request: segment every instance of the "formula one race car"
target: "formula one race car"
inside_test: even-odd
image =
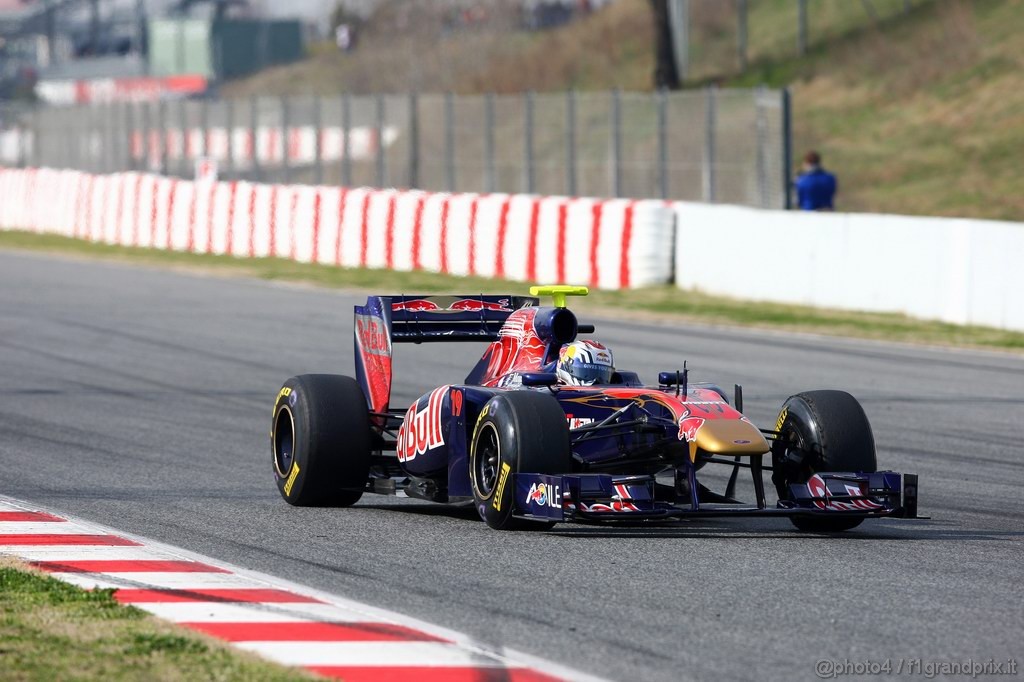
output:
[[[593,325],[582,325],[565,305],[566,295],[586,295],[585,287],[531,287],[532,296],[552,295],[555,305],[541,308],[539,298],[508,295],[442,296],[370,296],[365,306],[355,306],[356,379],[334,375],[303,375],[287,380],[275,400],[271,436],[274,474],[280,494],[292,505],[350,506],[366,492],[403,495],[441,503],[472,503],[489,526],[496,529],[546,529],[559,522],[646,521],[715,516],[785,516],[803,531],[842,531],[875,517],[917,518],[917,475],[877,470],[872,431],[861,405],[848,393],[831,390],[803,392],[787,399],[772,429],[760,429],[742,414],[742,389],[736,385],[732,403],[715,384],[689,382],[687,369],[659,373],[658,386],[645,386],[635,373],[612,367],[611,350],[577,335],[594,333]],[[463,383],[440,385],[404,410],[390,408],[393,342],[491,342]],[[698,481],[697,472],[708,463],[732,468],[723,493],[714,493]],[[739,469],[751,471],[756,504],[742,504],[733,498]],[[778,499],[774,508],[767,505],[762,473],[767,468]]]

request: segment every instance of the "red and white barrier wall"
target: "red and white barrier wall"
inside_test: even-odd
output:
[[[511,195],[446,194],[411,191],[258,184],[242,182],[195,182],[138,173],[103,175],[47,169],[0,169],[0,228],[25,229],[115,244],[249,257],[273,256],[340,266],[417,270],[535,282],[580,283],[609,290],[670,282],[672,272],[673,211],[665,202]]]

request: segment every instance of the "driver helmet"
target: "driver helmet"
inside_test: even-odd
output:
[[[599,342],[587,339],[566,344],[561,347],[557,363],[556,372],[559,382],[566,385],[585,386],[610,383],[614,370],[613,358],[611,350]]]

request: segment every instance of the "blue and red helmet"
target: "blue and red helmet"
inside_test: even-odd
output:
[[[556,368],[556,372],[559,382],[568,385],[585,386],[610,383],[614,370],[612,351],[599,342],[587,339],[563,345],[560,350]]]

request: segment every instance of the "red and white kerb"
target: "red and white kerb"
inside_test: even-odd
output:
[[[352,681],[468,681],[498,679],[520,682],[548,682],[560,679],[593,679],[581,673],[516,652],[487,650],[470,637],[403,616],[230,565],[176,548],[58,515],[10,498],[0,498],[0,555],[15,557],[61,580],[87,589],[113,588],[117,600],[283,664],[299,666],[320,675]]]

